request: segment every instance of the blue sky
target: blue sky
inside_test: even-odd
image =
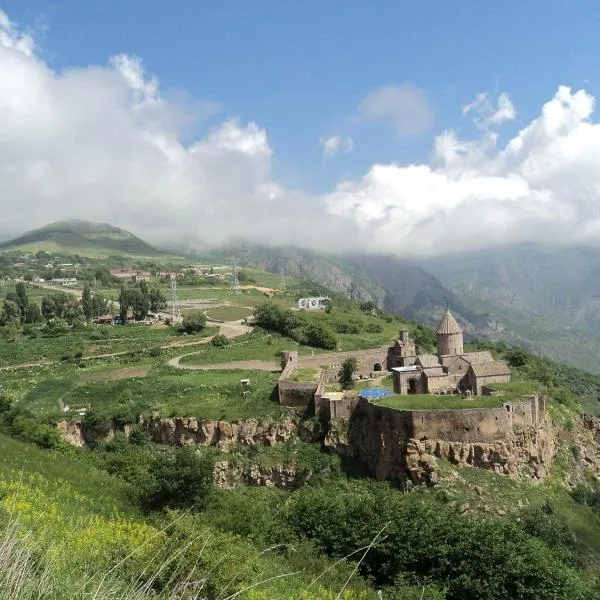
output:
[[[110,56],[120,52],[141,57],[147,70],[157,76],[163,89],[217,102],[221,107],[213,119],[238,115],[243,121],[254,120],[267,130],[274,157],[274,168],[282,182],[316,192],[328,188],[341,178],[361,175],[375,162],[427,162],[434,136],[449,127],[470,135],[471,123],[461,115],[461,107],[482,91],[506,91],[517,108],[517,119],[503,131],[510,134],[529,122],[561,84],[585,88],[594,95],[597,88],[594,64],[599,49],[598,34],[600,6],[593,2],[539,1],[494,3],[468,0],[451,2],[349,1],[267,1],[129,0],[79,1],[4,0],[0,6],[19,26],[44,25],[45,32],[39,41],[45,62],[55,69],[106,63]],[[387,123],[362,122],[354,117],[361,99],[382,85],[410,82],[424,91],[434,111],[434,124],[420,135],[398,137]],[[318,140],[334,133],[354,138],[354,152],[323,163]]]
[[[598,3],[565,1],[445,2],[230,0],[211,1],[93,0],[0,0],[0,197],[9,201],[0,230],[4,236],[70,216],[122,225],[154,242],[179,240],[192,245],[218,245],[241,237],[263,243],[292,243],[322,249],[392,252],[398,255],[436,253],[528,241],[560,240],[565,243],[600,243],[600,126],[593,111],[600,91],[594,63],[600,49]]]

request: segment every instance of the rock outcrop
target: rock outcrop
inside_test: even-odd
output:
[[[279,422],[266,422],[262,423],[256,419],[235,422],[204,420],[193,418],[178,418],[172,419],[150,418],[139,423],[147,429],[153,441],[161,444],[174,445],[193,444],[218,447],[222,449],[227,449],[236,444],[249,446],[257,444],[271,446],[285,442],[296,436],[298,425],[296,420],[289,418]]]
[[[288,441],[297,435],[298,423],[295,419],[287,418],[281,421],[260,422],[256,419],[234,422],[205,420],[193,418],[180,418],[164,419],[155,417],[140,420],[139,425],[147,430],[153,442],[168,445],[196,444],[203,446],[215,446],[225,450],[236,444],[248,446],[257,444],[271,446]],[[128,437],[130,433],[130,426],[120,427],[113,423],[104,431],[99,432],[89,428],[82,421],[59,421],[56,427],[65,441],[76,446],[90,445],[102,441],[111,441],[119,430]],[[309,435],[303,431],[304,436]]]
[[[255,464],[244,467],[232,464],[226,460],[222,460],[215,463],[213,471],[213,484],[223,489],[232,489],[240,485],[275,487],[287,490],[293,490],[305,485],[311,474],[301,469],[294,463],[275,465],[267,467]]]
[[[332,451],[347,456],[359,458],[377,479],[409,480],[413,483],[433,485],[439,480],[438,459],[443,459],[457,465],[470,466],[493,471],[499,475],[523,476],[533,479],[542,479],[550,470],[556,451],[556,432],[537,398],[531,398],[523,402],[494,409],[477,409],[446,411],[398,411],[361,401],[348,421],[332,420],[323,444]],[[600,419],[597,432],[600,438]],[[434,434],[444,433],[443,438]]]

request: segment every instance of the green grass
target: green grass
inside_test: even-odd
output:
[[[430,410],[453,409],[480,408],[494,408],[501,407],[503,403],[506,399],[504,397],[484,396],[473,396],[470,398],[463,398],[456,396],[442,396],[422,394],[416,394],[412,395],[395,395],[382,398],[375,400],[374,403],[378,405],[401,410]]]
[[[106,414],[125,412],[149,414],[156,412],[164,417],[187,416],[215,420],[236,420],[252,418],[280,417],[282,410],[273,396],[278,374],[255,371],[203,371],[187,372],[158,368],[143,378],[136,378],[113,381],[93,381],[72,387],[63,397],[64,403],[70,405],[90,405],[93,410]],[[243,396],[240,379],[250,378],[250,394]]]
[[[234,321],[244,319],[252,314],[252,310],[244,307],[229,305],[206,310],[206,314],[209,318],[221,321]]]
[[[136,517],[140,514],[131,502],[131,487],[121,480],[91,467],[89,463],[65,456],[59,453],[41,450],[30,444],[11,439],[0,433],[0,452],[3,458],[0,462],[0,484],[6,486],[13,482],[20,482],[30,486],[30,496],[29,501],[33,503],[37,491],[57,503],[61,514],[70,516],[73,521],[96,514],[108,517],[117,513],[121,513]],[[52,507],[46,506],[47,511]]]
[[[295,350],[303,354],[310,354],[312,349],[276,334],[256,333],[236,339],[228,347],[216,348],[209,343],[197,351],[181,359],[181,364],[194,365],[215,364],[243,360],[264,360],[279,363],[281,350]]]
[[[291,380],[302,383],[317,382],[319,377],[320,370],[315,368],[298,368],[292,373]]]
[[[505,392],[506,394],[529,395],[541,392],[543,386],[540,382],[529,380],[523,380],[521,381],[512,381],[508,383],[495,383],[487,385],[486,387]]]

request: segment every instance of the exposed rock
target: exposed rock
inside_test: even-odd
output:
[[[218,487],[229,490],[241,485],[275,487],[288,490],[293,490],[305,485],[311,474],[300,470],[296,464],[277,465],[266,467],[255,464],[245,467],[233,465],[228,460],[222,460],[215,463],[213,471],[213,483]]]
[[[468,503],[463,503],[459,508],[459,512],[464,514],[465,513],[469,510],[470,506],[470,504]]]
[[[324,446],[333,452],[334,452],[343,456],[353,456],[354,452],[348,441],[348,422],[340,419],[332,419],[329,423],[329,427],[324,440]]]
[[[236,444],[251,446],[257,444],[272,446],[292,439],[297,433],[297,422],[289,417],[280,422],[268,422],[262,423],[256,419],[237,422],[202,420],[194,418],[182,418],[162,419],[157,416],[139,420],[139,425],[147,429],[153,442],[168,445],[178,445],[193,444],[207,446],[216,446],[225,450]],[[58,432],[68,443],[79,446],[101,441],[108,441],[114,438],[116,431],[121,431],[128,437],[131,429],[126,424],[122,429],[112,424],[106,433],[99,434],[89,429],[80,421],[61,421],[57,423]]]
[[[326,447],[345,455],[360,458],[378,479],[409,479],[416,485],[435,485],[439,480],[437,460],[443,459],[460,466],[481,468],[509,477],[523,476],[535,480],[544,478],[550,470],[556,451],[556,433],[549,417],[545,412],[545,401],[534,397],[524,397],[521,402],[494,409],[431,411],[402,411],[378,406],[361,400],[348,421],[331,423],[325,442]],[[444,438],[428,438],[425,434],[431,432],[443,434]],[[424,437],[417,438],[414,434],[418,432]],[[600,435],[600,419],[597,426]]]

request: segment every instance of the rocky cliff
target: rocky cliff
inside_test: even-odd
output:
[[[272,446],[289,440],[297,435],[298,425],[296,420],[289,418],[280,421],[262,422],[256,419],[234,422],[205,420],[193,418],[180,418],[164,419],[156,417],[141,418],[139,425],[146,429],[154,442],[167,445],[175,445],[194,444],[206,446],[214,446],[224,449],[228,449],[235,444],[248,445],[258,444]],[[121,427],[112,422],[105,432],[88,428],[85,423],[80,421],[59,421],[56,427],[65,441],[76,446],[82,446],[113,439],[116,432],[120,431],[129,437],[130,427],[126,425]]]
[[[444,459],[454,464],[492,470],[498,474],[512,476],[524,476],[535,480],[543,478],[551,469],[557,446],[557,433],[550,419],[540,407],[537,398],[498,409],[482,409],[455,411],[397,411],[361,401],[348,421],[331,420],[324,443],[330,450],[346,456],[359,458],[378,479],[408,479],[414,484],[435,484],[438,480],[438,459]],[[442,430],[445,436],[438,436]]]

